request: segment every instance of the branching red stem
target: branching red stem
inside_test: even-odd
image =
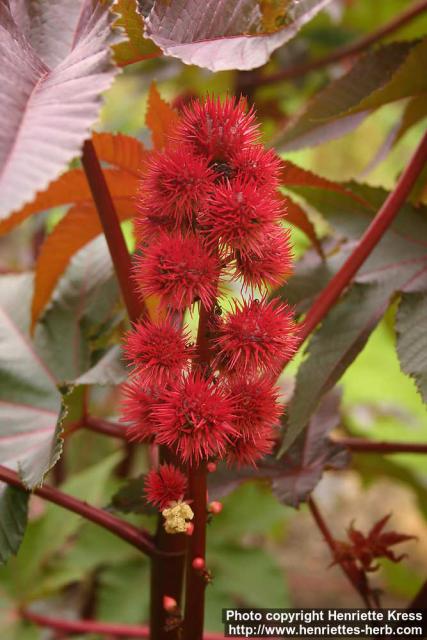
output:
[[[83,147],[82,163],[104,232],[122,294],[130,319],[135,322],[145,312],[145,307],[137,293],[131,275],[131,262],[114,204],[92,141],[86,140]]]
[[[91,416],[86,416],[82,426],[92,431],[103,434],[109,436],[121,439],[126,440],[126,435],[124,426],[113,422]]]
[[[35,613],[27,609],[23,609],[20,613],[23,618],[41,627],[49,628],[58,631],[62,631],[68,634],[94,634],[128,638],[148,638],[150,634],[148,626],[131,625],[112,623],[106,623],[94,620],[71,620],[52,617]],[[223,638],[223,635],[219,633],[209,633],[204,635],[204,640],[219,640]]]
[[[279,82],[293,79],[301,77],[311,72],[328,66],[338,62],[355,56],[361,53],[373,45],[404,26],[414,19],[419,15],[427,10],[427,0],[423,0],[414,4],[388,22],[377,30],[353,43],[338,49],[316,60],[313,60],[306,63],[293,66],[273,74],[263,76],[252,72],[245,80],[245,87],[270,85]]]
[[[346,438],[338,438],[335,440],[338,444],[342,445],[355,452],[368,453],[382,453],[386,454],[403,453],[412,453],[427,454],[427,443],[394,442],[380,441],[373,441],[368,439],[360,438],[344,437]]]
[[[147,555],[151,556],[157,552],[156,548],[149,533],[134,526],[103,510],[90,505],[67,494],[55,488],[48,486],[44,486],[33,490],[35,494],[59,506],[75,513],[90,521],[103,527],[129,543]],[[10,485],[21,489],[26,490],[17,473],[0,465],[0,480]]]
[[[401,175],[393,192],[391,192],[375,217],[362,236],[353,252],[325,288],[316,299],[307,314],[305,321],[302,325],[300,334],[302,343],[323,319],[350,283],[356,273],[381,239],[387,229],[391,224],[408,197],[427,160],[427,132],[426,132],[409,163]]]
[[[335,538],[333,537],[314,500],[310,497],[307,501],[308,506],[316,523],[326,542],[331,552],[333,559],[337,559]],[[341,568],[350,582],[361,597],[368,608],[373,607],[367,595],[361,591],[357,583],[346,567],[342,562],[338,562]]]

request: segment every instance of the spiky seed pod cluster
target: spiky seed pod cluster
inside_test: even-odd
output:
[[[275,153],[261,145],[253,111],[247,112],[244,100],[227,99],[222,101],[209,97],[202,101],[194,101],[183,109],[178,125],[165,150],[152,156],[140,187],[136,228],[138,251],[134,277],[143,296],[155,295],[160,302],[164,319],[156,321],[146,320],[136,324],[125,339],[125,354],[133,369],[131,379],[124,387],[123,415],[131,439],[165,445],[173,450],[183,465],[225,459],[230,464],[254,464],[274,447],[279,419],[283,410],[277,389],[271,381],[295,350],[298,338],[291,309],[281,302],[268,300],[266,293],[269,286],[282,284],[291,270],[292,255],[288,233],[283,227],[283,201],[277,191],[281,164]],[[231,312],[210,322],[209,332],[211,359],[209,370],[200,367],[188,331],[182,324],[183,312],[202,306],[208,310],[213,308],[221,283],[227,279],[238,279],[242,284],[242,299],[234,302]],[[146,498],[168,514],[170,529],[183,528],[185,487],[181,471],[166,464],[147,477]],[[177,516],[179,527],[171,522]]]

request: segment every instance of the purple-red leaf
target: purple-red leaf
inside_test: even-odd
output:
[[[216,71],[228,69],[239,69],[246,70],[261,66],[266,62],[273,51],[295,36],[301,27],[309,21],[331,1],[329,0],[290,0],[286,2],[259,2],[255,0],[207,0],[203,3],[198,0],[138,0],[139,9],[144,18],[146,36],[150,38],[168,55],[179,58],[187,64],[193,64]]]
[[[339,444],[329,439],[329,432],[338,426],[340,419],[339,409],[341,394],[335,390],[324,397],[317,411],[312,417],[307,428],[295,442],[291,448],[277,461],[277,471],[272,476],[272,485],[273,491],[277,498],[285,504],[298,507],[314,489],[326,469],[341,469],[346,467],[349,461],[348,452]]]
[[[60,173],[71,159],[77,155],[90,128],[97,118],[100,107],[100,94],[110,86],[116,71],[111,59],[110,46],[120,39],[110,28],[114,17],[109,11],[110,3],[97,0],[54,0],[47,3],[37,3],[37,9],[33,12],[34,4],[19,2],[15,0],[0,0],[0,84],[2,88],[0,96],[0,189],[1,193],[0,218],[19,208]]]

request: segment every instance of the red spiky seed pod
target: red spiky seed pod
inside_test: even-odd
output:
[[[283,362],[289,360],[294,354],[298,341],[297,327],[293,319],[292,310],[286,305],[274,300],[269,302],[264,299],[260,301],[254,300],[235,303],[234,310],[218,325],[218,333],[215,341],[217,349],[216,364],[231,375],[240,374],[252,374],[265,371],[274,372],[278,370]]]
[[[194,155],[187,147],[181,145],[174,148],[168,148],[167,152],[157,154],[150,162],[142,183],[142,187],[139,194],[140,198],[139,210],[142,215],[146,214],[149,221],[154,212],[159,212],[164,220],[171,220],[175,229],[185,224],[188,229],[194,222],[196,214],[200,209],[215,179],[215,173],[209,168],[207,160],[202,157]]]
[[[249,251],[256,252],[266,233],[271,227],[283,215],[280,203],[276,195],[266,190],[259,190],[254,183],[242,177],[232,181],[225,181],[217,184],[207,201],[205,210],[200,219],[205,229],[206,236],[210,245],[215,246],[219,243],[221,247],[226,246],[244,253]]]
[[[245,287],[253,291],[256,287],[260,290],[267,286],[277,286],[283,284],[292,272],[292,251],[290,241],[290,231],[279,226],[272,226],[263,236],[261,241],[257,246],[256,251],[244,252],[236,251],[235,270],[235,278],[241,278]]]
[[[157,470],[153,469],[147,474],[144,484],[144,490],[147,501],[157,508],[161,511],[167,507],[172,502],[176,502],[182,500],[187,488],[187,480],[183,473],[178,469],[172,465],[168,464],[163,464]]]
[[[230,394],[235,400],[235,417],[234,424],[239,433],[249,437],[250,436],[263,431],[265,427],[277,426],[283,411],[283,406],[278,399],[280,392],[279,388],[273,385],[267,377],[256,378],[238,377],[234,377],[230,380],[229,387]]]
[[[213,380],[205,379],[201,373],[192,373],[187,378],[180,380],[171,390],[166,390],[162,396],[162,403],[154,407],[154,416],[157,424],[155,437],[157,444],[164,444],[175,449],[184,462],[197,463],[212,456],[222,455],[230,439],[236,432],[233,426],[233,403],[222,388]]]
[[[172,318],[167,318],[156,322],[149,320],[135,324],[132,330],[126,334],[124,352],[129,362],[133,365],[141,380],[147,383],[161,386],[180,375],[188,368],[194,350],[189,343],[189,336],[181,327],[176,326]]]
[[[216,160],[228,160],[231,154],[256,141],[259,136],[258,126],[255,121],[253,110],[246,111],[246,102],[242,97],[239,101],[232,97],[228,97],[222,101],[218,98],[208,96],[204,101],[195,100],[183,108],[181,118],[176,137],[180,143],[189,144],[193,150],[211,161]]]
[[[243,434],[233,439],[232,445],[228,448],[226,460],[228,465],[240,467],[245,466],[256,466],[261,459],[272,452],[276,443],[276,431],[270,426],[266,426],[250,435]]]
[[[126,423],[126,435],[128,439],[132,441],[143,442],[153,438],[155,423],[153,422],[152,409],[154,402],[158,403],[158,394],[153,390],[146,387],[145,382],[141,381],[137,376],[121,386],[123,395],[121,406],[121,418],[122,422]]]
[[[200,238],[190,235],[186,236],[162,234],[156,241],[151,244],[137,260],[135,271],[135,277],[138,284],[145,296],[155,295],[159,297],[163,306],[176,310],[183,310],[200,299],[205,307],[209,307],[216,295],[220,268],[217,258],[207,251]]]
[[[263,187],[267,189],[273,190],[277,188],[279,183],[279,178],[282,162],[273,149],[265,149],[263,145],[257,144],[240,148],[231,154],[230,159],[230,165],[234,171],[235,177],[244,177],[244,179],[255,182],[258,188]]]

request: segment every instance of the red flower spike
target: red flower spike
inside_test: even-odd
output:
[[[216,257],[207,251],[198,237],[192,236],[183,237],[179,235],[169,236],[163,233],[157,241],[148,247],[143,256],[138,258],[135,270],[135,278],[144,295],[159,295],[162,304],[176,310],[183,310],[200,299],[205,307],[209,307],[216,295],[220,268]]]
[[[279,424],[280,417],[283,412],[283,405],[278,402],[279,389],[271,384],[267,378],[242,378],[238,377],[232,379],[229,386],[230,394],[235,400],[235,416],[234,424],[240,434],[249,437],[263,431],[265,427],[276,426]]]
[[[228,160],[231,154],[256,141],[259,137],[258,127],[256,123],[253,110],[246,112],[246,101],[242,98],[238,101],[234,98],[227,97],[223,102],[208,95],[204,101],[195,100],[183,108],[180,122],[177,132],[177,138],[180,143],[190,144],[192,149],[197,153],[211,160]]]
[[[127,334],[125,342],[125,354],[130,363],[134,365],[141,381],[161,386],[180,375],[189,365],[193,350],[189,345],[189,336],[179,327],[174,326],[173,319],[169,318],[156,323],[149,320],[135,325],[133,329]]]
[[[168,464],[163,464],[156,470],[151,470],[146,476],[144,485],[145,489],[145,493],[147,501],[156,507],[161,511],[167,507],[169,503],[181,500],[184,496],[187,486],[187,480],[183,473],[178,469]]]
[[[238,467],[247,466],[256,466],[257,462],[265,456],[273,451],[276,441],[276,432],[272,427],[266,426],[250,435],[243,434],[233,440],[232,444],[227,451],[227,462],[229,466],[237,465]]]
[[[279,183],[279,178],[282,162],[273,149],[265,149],[263,145],[251,145],[251,146],[240,148],[230,156],[230,164],[237,177],[243,177],[247,180],[255,182],[258,188],[263,187],[267,189],[276,189]]]
[[[236,303],[234,311],[225,318],[219,326],[218,335],[215,341],[217,349],[216,363],[220,368],[224,369],[230,374],[252,374],[258,371],[277,371],[284,360],[289,360],[295,352],[298,342],[298,334],[296,325],[293,319],[292,310],[286,305],[274,300],[268,302],[264,299],[260,301],[254,300],[248,302]]]
[[[126,434],[129,440],[133,441],[142,442],[146,441],[152,438],[155,425],[153,421],[152,411],[153,403],[158,403],[158,399],[153,390],[147,389],[144,383],[138,378],[133,378],[130,382],[126,383],[122,386],[123,398],[121,408],[122,422],[128,423],[126,427]]]
[[[187,528],[185,533],[188,537],[189,536],[193,535],[194,529],[194,525],[192,522],[188,522],[187,524]]]
[[[206,234],[209,244],[216,246],[218,242],[222,246],[226,245],[242,252],[256,252],[265,235],[274,223],[282,217],[281,204],[277,197],[266,190],[258,190],[254,183],[243,178],[219,183],[207,200],[206,210],[200,218],[201,222],[206,229]]]
[[[289,230],[285,230],[278,226],[274,226],[269,231],[265,233],[260,244],[257,247],[256,251],[252,251],[244,253],[240,252],[236,252],[235,273],[235,277],[243,280],[244,285],[252,290],[256,288],[260,289],[264,286],[275,286],[283,284],[286,279],[292,272],[292,251],[290,243],[290,234]]]
[[[163,219],[172,220],[175,228],[179,227],[184,223],[191,226],[214,181],[216,176],[204,158],[194,155],[185,145],[174,148],[168,148],[166,153],[159,154],[151,161],[145,174],[140,193],[141,200],[139,210],[150,219],[154,212],[159,212]]]
[[[205,380],[201,374],[196,373],[181,381],[171,390],[166,390],[162,398],[163,402],[154,408],[154,416],[157,424],[155,439],[158,444],[163,444],[175,448],[184,462],[197,463],[211,456],[224,454],[226,446],[236,431],[232,425],[234,417],[232,401],[218,385],[212,380]]]

